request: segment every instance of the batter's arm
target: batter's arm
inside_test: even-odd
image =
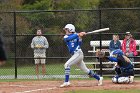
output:
[[[64,41],[69,41],[74,39],[78,37],[78,34],[74,34],[69,36],[67,35],[64,36]]]

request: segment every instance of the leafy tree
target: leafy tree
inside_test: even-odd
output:
[[[42,1],[40,0],[24,0],[23,5],[26,4],[33,4],[37,1]]]
[[[138,10],[132,10],[134,9],[130,10],[125,9],[123,10],[119,10],[115,9],[117,10],[110,10],[102,11],[102,26],[106,25],[112,28],[111,29],[111,30],[117,33],[119,32],[123,32],[124,33],[128,31],[133,32],[137,32],[139,31],[139,27],[140,21],[137,21],[140,19],[140,15]],[[99,8],[130,8],[139,7],[140,5],[140,1],[138,0],[102,0],[99,6],[101,7]]]
[[[103,8],[131,8],[140,7],[140,0],[101,0],[100,7]]]
[[[58,34],[62,33],[62,29],[67,23],[71,23],[75,25],[77,29],[75,30],[83,31],[95,29],[95,27],[98,27],[94,24],[96,24],[95,20],[93,19],[96,19],[97,15],[94,15],[94,11],[79,12],[75,11],[59,12],[55,11],[57,12],[43,12],[39,13],[37,12],[30,14],[32,13],[29,13],[23,14],[24,18],[30,22],[31,24],[31,29],[40,27],[44,29],[46,34]],[[33,4],[27,3],[29,4],[24,4],[22,8],[24,10],[65,10],[82,9],[94,9],[98,7],[99,1],[100,0],[42,0],[38,1],[38,0],[32,3]],[[56,46],[63,47],[64,50],[66,48],[63,46],[61,46],[63,42],[59,42],[62,41],[62,36],[61,38],[52,36],[54,37],[48,37],[49,40],[53,42],[51,44],[50,46],[54,47]],[[66,52],[67,51],[58,50],[60,48],[53,48],[53,49],[49,48],[50,51],[56,51],[55,49],[57,49],[57,51],[59,54],[65,54],[62,52]],[[50,54],[52,56],[53,56],[51,52]],[[94,20],[94,21],[91,21],[91,19]],[[89,38],[91,38],[90,36]],[[62,49],[61,47],[60,49]]]

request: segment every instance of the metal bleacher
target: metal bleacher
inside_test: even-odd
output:
[[[105,72],[107,76],[111,76],[114,72],[112,71],[114,70],[113,67],[115,63],[116,62],[102,62],[102,70],[104,74]],[[90,69],[96,71],[97,73],[100,69],[100,65],[99,67],[100,64],[101,63],[96,60],[92,60],[84,63],[87,65],[93,65],[92,69],[91,67]],[[95,53],[98,48],[99,50],[100,45],[100,41],[90,41],[90,45],[92,48],[92,50],[87,51],[90,53],[96,54]],[[134,69],[136,73],[135,75],[138,76],[140,76],[140,56],[137,56],[138,60],[134,62],[133,61],[134,67]],[[109,49],[108,49],[110,41],[111,40],[106,40],[102,41],[102,47],[103,47],[101,51],[104,51],[105,53],[109,53]],[[137,52],[139,52],[140,54],[140,40],[136,40],[137,46]],[[122,40],[119,41],[122,43]]]

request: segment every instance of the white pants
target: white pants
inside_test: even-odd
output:
[[[34,53],[34,58],[43,58],[45,59],[33,59],[35,60],[35,64],[39,64],[39,63],[43,64],[47,63],[45,61],[46,54],[45,56],[45,53],[41,54],[38,54]]]
[[[82,50],[80,49],[73,54],[75,55],[71,55],[73,56],[66,62],[64,66],[66,68],[64,69],[68,68],[72,67],[71,66],[75,64],[82,70],[86,73],[89,74],[90,71],[86,66],[83,60],[84,56]]]

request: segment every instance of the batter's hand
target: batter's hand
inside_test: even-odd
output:
[[[84,37],[82,36],[86,35],[86,32],[82,32],[78,33],[79,38],[80,37]]]

